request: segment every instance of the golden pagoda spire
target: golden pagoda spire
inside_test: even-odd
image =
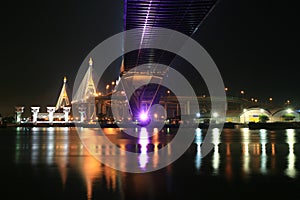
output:
[[[70,104],[70,103],[66,89],[66,85],[67,79],[68,78],[64,77],[63,82],[63,86],[57,101],[56,106],[56,110],[57,110],[66,106],[69,106]]]

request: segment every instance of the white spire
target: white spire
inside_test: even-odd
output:
[[[91,57],[89,60],[89,67],[92,67],[93,63],[93,61]]]
[[[120,74],[124,74],[123,73],[125,70],[124,62],[124,58],[123,57],[120,69]]]
[[[96,93],[96,88],[93,79],[93,72],[92,74],[93,67],[92,69],[93,62],[91,57],[89,60],[89,67],[80,84],[73,98],[73,102],[86,102],[87,99],[94,96]]]

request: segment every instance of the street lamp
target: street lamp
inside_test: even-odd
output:
[[[269,99],[270,104],[271,102],[272,104],[273,99],[271,96]]]
[[[245,98],[245,92],[246,91],[242,90],[240,92],[240,98]]]
[[[285,111],[289,114],[293,112],[292,109],[289,108]]]
[[[159,114],[155,113],[154,114],[155,121],[158,121],[158,115]]]
[[[244,121],[245,124],[246,122],[246,115],[247,109],[243,109]]]
[[[218,123],[217,119],[219,115],[217,112],[214,112],[213,115],[213,117],[215,121],[215,123]]]
[[[108,94],[108,90],[110,86],[109,85],[108,83],[106,86],[106,94]]]

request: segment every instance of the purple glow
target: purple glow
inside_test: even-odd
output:
[[[148,120],[148,113],[143,111],[142,111],[139,116],[139,119],[144,122]]]

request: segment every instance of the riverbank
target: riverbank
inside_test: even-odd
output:
[[[257,129],[280,130],[281,129],[300,129],[300,122],[268,122],[264,123],[260,122],[250,122],[247,124],[235,123],[229,122],[225,122],[222,127],[220,124],[206,123],[199,123],[197,127],[201,129],[216,128],[232,129],[247,128],[254,130]],[[38,123],[36,124],[32,123],[10,124],[1,124],[0,128],[13,127],[73,127],[94,128],[121,128],[119,127],[125,128],[129,128],[136,127],[136,125],[134,124],[127,124],[105,123],[101,124],[97,123],[80,123],[70,122],[68,123],[55,123],[51,124],[47,123]],[[164,128],[169,128],[190,127],[195,127],[195,124],[166,124],[165,123]],[[162,127],[159,123],[157,127]]]
[[[299,129],[300,127],[300,122],[268,122],[264,123],[260,122],[249,122],[248,125],[249,129],[266,129],[271,130],[288,129]]]
[[[129,124],[131,123],[126,124],[106,123],[101,123],[101,124],[94,122],[96,123],[82,123],[71,122],[67,123],[55,123],[51,124],[47,123],[31,123],[11,124],[4,125],[1,127],[73,127],[94,128],[100,128],[98,127],[105,128],[118,128],[120,127],[125,128],[129,128],[136,127],[136,124]],[[208,129],[209,127],[214,128],[228,128],[230,129],[239,128],[244,125],[242,124],[227,122],[225,122],[222,127],[221,124],[203,123],[199,123],[197,127],[203,129]],[[188,127],[195,127],[195,124],[165,124],[164,127],[167,128],[171,128]],[[161,126],[160,122],[157,126],[158,127],[162,127]],[[156,126],[154,123],[153,127],[157,127]]]

